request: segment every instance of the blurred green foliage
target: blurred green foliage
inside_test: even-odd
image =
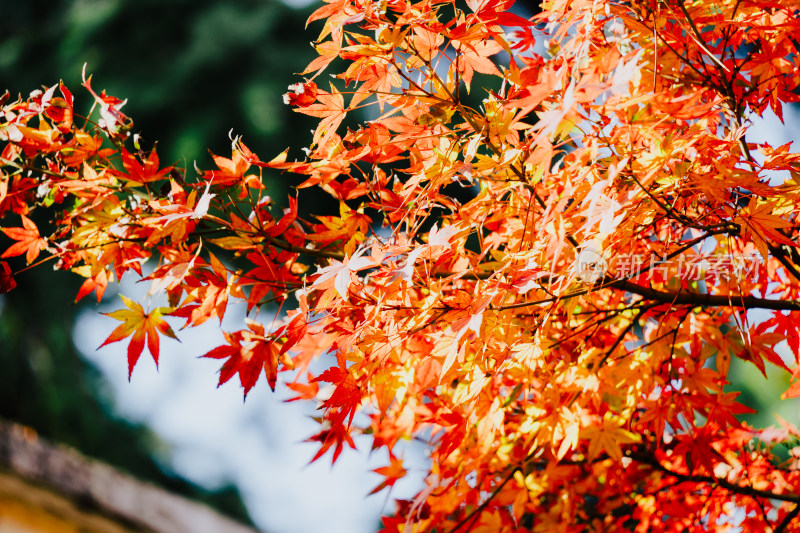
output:
[[[28,0],[18,2],[0,0],[0,89],[25,97],[33,90],[64,80],[76,96],[76,113],[87,114],[93,101],[80,86],[84,64],[95,88],[129,101],[122,110],[134,120],[134,131],[141,133],[145,147],[157,142],[162,165],[213,167],[207,150],[230,157],[231,142],[228,133],[242,135],[245,143],[267,161],[291,145],[293,158],[310,142],[313,119],[294,113],[282,103],[282,95],[313,56],[310,33],[302,29],[313,5],[297,10],[277,0]],[[107,392],[97,372],[77,354],[70,337],[77,308],[70,306],[81,280],[72,275],[53,272],[45,265],[18,276],[19,288],[0,298],[0,415],[34,427],[44,437],[73,446],[87,454],[109,462],[136,475],[182,493],[202,498],[230,515],[249,520],[235,488],[229,487],[212,494],[177,478],[156,459],[166,455],[159,440],[145,428],[120,419],[110,411]],[[298,179],[274,173],[266,177],[269,194],[275,198],[285,197]]]
[[[282,103],[281,96],[313,56],[310,33],[302,31],[310,9],[296,10],[276,0],[239,0],[230,3],[217,0],[28,0],[21,2],[0,2],[0,87],[24,95],[36,88],[64,80],[88,110],[91,101],[79,86],[83,65],[93,77],[93,87],[129,101],[122,110],[134,119],[134,131],[140,132],[146,142],[159,141],[159,153],[165,165],[176,161],[191,168],[194,160],[206,168],[212,164],[206,150],[230,155],[229,131],[242,136],[247,145],[267,160],[289,146],[306,146],[314,120],[297,114]]]
[[[765,377],[753,363],[736,358],[732,358],[729,376],[732,385],[726,388],[726,392],[733,390],[742,392],[737,400],[745,405],[749,406],[758,412],[750,414],[744,414],[740,418],[755,427],[762,428],[773,425],[779,425],[775,414],[795,425],[798,423],[798,407],[800,407],[800,399],[795,398],[782,400],[781,396],[788,388],[790,384],[789,375],[783,370],[767,362],[765,369]],[[794,358],[788,348],[782,351],[791,365]]]

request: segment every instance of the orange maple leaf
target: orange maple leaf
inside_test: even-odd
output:
[[[239,149],[233,149],[231,159],[211,154],[213,159],[219,170],[207,171],[203,175],[202,179],[207,182],[213,182],[214,185],[221,186],[229,186],[241,182],[244,178],[244,174],[251,167],[251,162]],[[246,153],[252,153],[248,149]]]
[[[159,159],[155,148],[152,149],[147,159],[139,162],[138,158],[123,148],[121,151],[122,161],[124,167],[128,174],[117,175],[123,179],[138,183],[148,183],[164,179],[168,176],[173,167],[166,167],[159,170]]]
[[[377,493],[387,487],[392,487],[398,480],[406,475],[407,471],[403,466],[403,461],[394,457],[393,455],[390,455],[390,465],[373,470],[372,471],[385,477],[384,481],[374,488],[369,494]]]
[[[319,146],[325,146],[328,140],[332,138],[338,127],[346,116],[347,111],[342,94],[331,84],[331,92],[329,92],[319,89],[317,93],[317,103],[301,107],[296,108],[295,111],[321,119],[314,136],[314,142]]]
[[[25,254],[28,265],[33,262],[47,245],[47,241],[40,236],[37,225],[24,215],[20,215],[22,220],[23,227],[2,229],[7,236],[17,241],[4,252],[0,257],[5,258]]]
[[[176,336],[170,326],[162,317],[172,310],[168,308],[158,308],[146,313],[140,304],[120,295],[127,308],[104,314],[122,322],[99,347],[121,340],[132,335],[127,351],[128,355],[129,377],[143,350],[146,339],[148,349],[157,366],[159,354],[159,333],[166,335],[177,340]]]

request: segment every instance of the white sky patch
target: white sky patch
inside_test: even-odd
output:
[[[283,3],[288,6],[295,9],[301,9],[313,4],[316,0],[282,0]]]
[[[773,148],[792,142],[790,150],[796,153],[800,148],[800,110],[794,105],[784,104],[783,109],[783,124],[770,108],[767,108],[761,117],[753,115],[749,117],[752,124],[748,129],[746,136],[747,143],[769,143]],[[763,173],[770,178],[770,184],[776,185],[785,182],[790,176],[788,171],[771,171]],[[764,157],[758,150],[750,150],[753,156],[758,162],[764,162]]]

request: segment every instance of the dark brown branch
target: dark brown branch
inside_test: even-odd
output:
[[[596,365],[596,369],[602,367],[619,345],[623,342],[625,337],[639,322],[644,313],[653,306],[645,306],[640,308],[636,315],[618,336],[612,346],[608,350],[600,362]]]
[[[606,278],[592,287],[572,292],[561,296],[551,297],[533,301],[515,303],[496,308],[495,310],[505,310],[546,304],[588,294],[590,292],[607,288],[614,288],[642,296],[648,300],[675,305],[689,305],[693,307],[739,307],[748,309],[753,308],[776,310],[796,311],[800,310],[800,301],[794,300],[787,300],[767,299],[735,294],[725,295],[717,295],[696,293],[687,291],[677,292],[666,292],[639,285],[626,280]],[[476,279],[465,276],[464,279]]]
[[[642,296],[647,299],[675,305],[690,305],[694,307],[729,307],[756,308],[776,310],[787,310],[791,311],[800,310],[800,301],[758,298],[753,296],[732,294],[728,295],[719,295],[705,294],[683,291],[677,293],[661,291],[636,284],[626,280],[605,280],[602,286],[611,287]]]
[[[786,515],[779,525],[775,526],[774,533],[783,533],[786,529],[794,520],[800,513],[800,504],[796,504],[793,510]]]
[[[520,466],[515,466],[504,479],[481,504],[455,525],[448,533],[454,533],[464,526],[478,518],[480,514],[514,476],[517,471],[521,470]]]
[[[723,62],[718,58],[708,49],[700,32],[687,10],[682,0],[678,2],[679,7],[690,26],[696,42],[701,48],[710,58],[713,62],[717,64],[720,68],[726,72],[730,72]]]
[[[705,483],[718,486],[733,493],[756,498],[764,498],[800,504],[800,494],[782,494],[740,485],[730,482],[725,479],[712,476],[683,474],[672,471],[663,465],[654,457],[646,453],[640,453],[631,455],[631,458],[641,463],[649,465],[661,472],[670,476],[674,477],[681,482],[700,483]]]
[[[796,280],[800,281],[800,273],[795,266],[796,260],[793,253],[790,257],[792,260],[791,262],[787,256],[786,251],[783,245],[774,245],[770,243],[767,243],[770,251],[774,257],[778,260],[787,272],[793,276]]]

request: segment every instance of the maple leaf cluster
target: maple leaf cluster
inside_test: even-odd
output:
[[[0,215],[7,240],[0,264],[0,291],[13,290],[19,270],[49,260],[86,278],[76,298],[102,293],[129,271],[150,282],[150,295],[166,295],[167,306],[151,308],[124,298],[126,308],[109,315],[122,322],[103,344],[127,340],[130,372],[146,347],[157,363],[160,336],[176,336],[167,320],[183,321],[183,329],[221,318],[233,302],[244,302],[249,312],[277,302],[285,317],[270,326],[250,320],[204,356],[221,360],[220,384],[237,376],[246,394],[264,374],[273,390],[278,382],[321,408],[318,458],[332,449],[333,460],[361,434],[390,453],[377,492],[403,478],[402,441],[425,441],[431,456],[424,489],[383,519],[384,531],[800,531],[800,429],[786,420],[767,430],[750,427],[737,416],[749,412],[729,383],[731,358],[740,358],[764,373],[769,362],[791,379],[785,398],[800,396],[800,220],[800,155],[785,146],[750,143],[745,136],[752,119],[798,100],[800,5],[797,1],[633,2],[551,0],[530,20],[512,11],[512,0],[420,1],[327,0],[308,20],[323,22],[314,59],[284,98],[296,111],[320,119],[304,161],[261,160],[237,138],[228,157],[214,156],[215,167],[192,176],[139,146],[121,101],[85,83],[100,117],[77,117],[72,94],[62,83],[0,105]],[[265,193],[263,174],[280,170],[304,176],[298,187],[319,187],[339,201],[339,214],[304,217],[291,197],[282,209]],[[311,374],[311,362],[327,354],[333,365],[319,375]],[[362,117],[366,109],[372,118],[346,128],[343,121]],[[336,69],[331,83],[319,84],[319,74]]]

